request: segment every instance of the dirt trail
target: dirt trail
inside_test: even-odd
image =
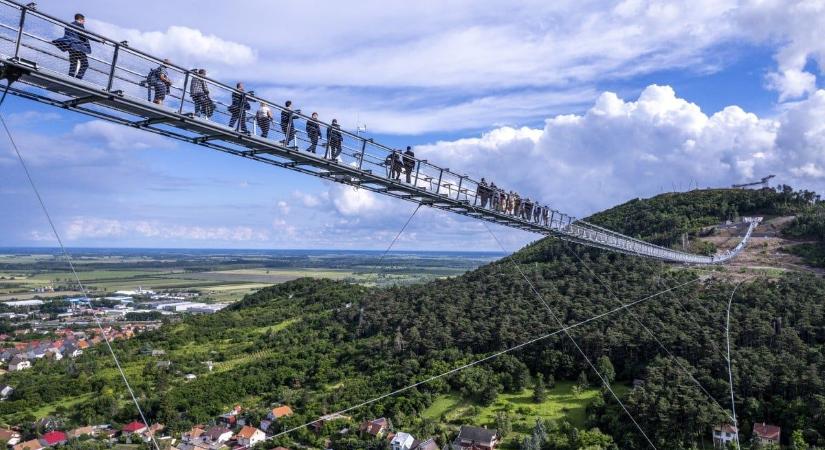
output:
[[[815,274],[819,276],[825,276],[825,269],[810,267],[801,258],[781,250],[784,248],[805,242],[783,238],[781,230],[793,220],[794,216],[786,216],[767,219],[756,228],[747,247],[731,262],[724,266],[725,270],[719,272],[728,274],[733,278],[740,278],[748,276],[754,272],[762,273],[768,276],[778,276],[782,273],[788,271],[806,272]],[[737,245],[746,230],[745,226],[740,225],[718,226],[711,236],[699,238],[699,240],[712,242],[721,250],[732,248]]]

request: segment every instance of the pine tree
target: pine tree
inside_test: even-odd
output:
[[[547,432],[545,424],[542,418],[538,417],[535,424],[532,435],[535,443],[537,443],[537,448],[540,449],[543,444],[547,441]]]
[[[540,373],[535,376],[533,391],[533,401],[537,403],[543,403],[546,398],[546,390],[543,377],[541,373]]]
[[[616,376],[614,367],[608,356],[604,355],[597,360],[596,366],[599,372],[606,381],[611,384],[614,382]]]

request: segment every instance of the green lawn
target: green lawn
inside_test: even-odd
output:
[[[507,411],[513,425],[513,433],[508,436],[506,440],[518,439],[531,432],[537,417],[541,417],[547,420],[565,419],[576,427],[584,427],[586,408],[600,393],[596,388],[587,389],[577,395],[573,393],[573,382],[561,381],[554,388],[549,390],[546,401],[540,404],[534,403],[532,398],[533,390],[527,388],[520,393],[510,393],[500,394],[493,404],[486,406],[475,405],[471,402],[454,393],[441,395],[422,413],[423,417],[438,421],[445,417],[447,422],[454,424],[471,424],[495,429],[496,415],[499,411]],[[619,396],[628,391],[628,387],[616,384],[612,386]]]
[[[253,329],[257,333],[264,334],[271,331],[273,333],[281,331],[285,329],[291,325],[302,320],[300,317],[285,320],[275,325],[257,328]]]
[[[56,402],[46,404],[30,412],[38,419],[49,416],[55,412],[58,407],[63,407],[68,409],[91,398],[92,394],[85,394],[75,397],[62,399]]]

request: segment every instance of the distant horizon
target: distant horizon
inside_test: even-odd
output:
[[[217,248],[195,247],[94,247],[86,246],[70,247],[66,246],[67,251],[75,250],[84,251],[92,250],[97,251],[104,251],[109,250],[118,251],[196,251],[245,252],[287,251],[304,252],[348,252],[371,253],[383,253],[387,250],[373,249],[331,248],[308,249],[304,248]],[[407,249],[392,249],[387,253],[426,253],[457,254],[507,254],[507,252],[491,250],[459,250]],[[48,251],[60,253],[61,247],[45,246],[0,246],[0,254],[6,250],[15,252],[30,251]]]

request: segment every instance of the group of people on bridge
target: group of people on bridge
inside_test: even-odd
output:
[[[545,226],[549,226],[553,215],[550,208],[532,201],[528,197],[523,198],[516,192],[512,191],[508,192],[499,188],[493,183],[488,184],[484,177],[477,185],[477,197],[480,201],[482,208],[489,208],[501,213],[507,214],[518,218]]]
[[[507,192],[482,178],[477,187],[474,205],[539,225],[551,226],[554,220],[562,222],[562,217],[554,218],[554,212],[547,206],[541,205],[513,191]],[[228,126],[243,134],[251,134],[247,125],[248,121],[254,121],[262,138],[267,138],[276,119],[269,104],[255,97],[253,91],[246,91],[244,83],[238,82],[231,94],[231,103],[226,107],[229,114]],[[89,66],[88,57],[91,52],[90,40],[98,41],[84,32],[85,15],[77,13],[71,25],[65,28],[63,37],[53,40],[52,44],[69,54],[69,76],[79,79],[83,78]],[[324,158],[337,161],[342,152],[343,134],[337,119],[333,118],[329,127],[319,121],[318,113],[314,112],[306,119],[305,132],[309,144],[305,151],[315,154],[322,136],[322,127],[326,126]],[[189,94],[195,111],[186,115],[211,120],[217,108],[217,103],[212,99],[205,68],[196,68],[187,73]],[[163,104],[173,84],[169,74],[170,60],[164,59],[158,66],[150,70],[139,84],[147,89],[147,100],[159,105]],[[413,172],[417,170],[417,161],[411,147],[407,146],[406,151],[391,150],[382,164],[387,170],[387,178],[400,182],[403,173],[407,184],[413,183]],[[292,102],[288,99],[280,109],[278,124],[284,137],[279,144],[298,150],[295,120],[302,117],[300,109],[293,109]],[[248,115],[254,101],[259,105],[252,119]]]

